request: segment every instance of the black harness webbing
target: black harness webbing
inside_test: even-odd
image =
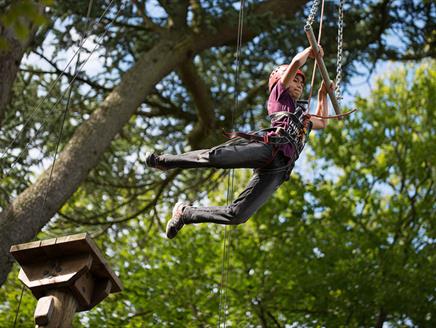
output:
[[[290,142],[287,137],[288,136],[280,135],[269,136],[267,132],[279,132],[282,130],[275,128],[267,128],[269,129],[264,129],[253,132],[249,132],[249,133],[237,131],[229,132],[223,132],[225,136],[231,139],[238,138],[242,138],[251,141],[258,141],[263,142],[268,144],[279,145],[286,144]]]

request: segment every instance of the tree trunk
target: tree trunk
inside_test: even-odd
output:
[[[29,24],[29,35],[27,39],[23,41],[19,41],[16,37],[14,31],[9,28],[6,28],[0,25],[0,35],[7,39],[8,49],[0,52],[0,129],[6,112],[6,108],[9,103],[12,88],[17,75],[22,58],[29,46],[33,41],[38,28]],[[39,8],[42,12],[42,7]]]
[[[387,313],[385,312],[383,308],[381,308],[378,316],[376,324],[375,323],[375,328],[383,328],[384,322],[385,322],[387,317]]]
[[[56,213],[71,196],[85,179],[91,169],[97,165],[100,157],[144,100],[146,95],[152,91],[154,85],[184,61],[193,55],[211,47],[236,43],[237,31],[237,17],[232,16],[230,21],[224,17],[216,23],[214,31],[204,31],[200,34],[188,34],[175,31],[162,37],[159,43],[151,50],[140,57],[137,62],[122,78],[119,85],[111,92],[96,111],[91,115],[90,119],[79,126],[70,140],[60,154],[55,167],[49,184],[49,176],[50,168],[43,172],[36,182],[20,194],[0,215],[0,285],[4,283],[13,261],[9,253],[10,246],[14,244],[23,243],[33,239],[41,229]],[[269,0],[258,5],[249,13],[254,22],[261,17],[270,14],[274,17],[279,17],[296,11],[307,0]],[[257,34],[264,31],[252,30],[247,27],[244,33],[246,40],[253,38]]]

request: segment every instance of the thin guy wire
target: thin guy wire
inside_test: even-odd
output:
[[[220,288],[219,293],[220,291],[219,305],[219,309],[218,328],[222,327],[221,326],[222,313],[223,299],[223,291],[224,277],[225,261],[227,250],[227,233],[228,235],[227,229],[227,225],[225,225],[224,230],[223,251],[221,267],[221,279]]]
[[[238,108],[239,104],[239,77],[240,55],[240,51],[242,43],[242,30],[244,11],[244,1],[242,0],[240,3],[239,19],[238,24],[238,33],[236,49],[236,62],[235,85],[235,102],[234,106],[232,110],[232,128],[234,128],[234,111]],[[223,309],[224,317],[224,327],[226,327],[228,307],[227,304],[227,286],[228,282],[229,270],[230,253],[228,248],[230,244],[231,230],[225,235],[228,240],[225,244],[226,248],[224,253],[225,269],[223,280],[223,290],[222,292],[224,300],[224,311]],[[227,206],[232,201],[234,186],[235,171],[232,169],[228,177],[227,191]],[[224,229],[227,230],[227,225]]]
[[[30,116],[23,125],[22,130],[18,132],[17,136],[7,145],[5,150],[1,155],[0,160],[4,159],[7,152],[16,141],[23,131],[25,126],[32,120],[38,110],[49,96],[51,92],[54,88],[59,79],[63,76],[67,69],[73,61],[76,56],[81,50],[83,46],[94,29],[100,22],[112,4],[113,0],[111,1],[103,13],[98,20],[88,32],[77,50],[75,52],[72,57],[64,68],[62,72],[58,74],[57,78],[49,85],[49,90],[43,99],[39,103],[32,111]]]
[[[227,286],[228,282],[229,256],[228,245],[230,242],[230,233],[227,232],[227,225],[224,228],[223,255],[222,263],[221,284],[220,293],[219,316],[218,327],[221,327],[221,318],[222,312],[224,312],[223,325],[224,328],[226,327],[227,311]],[[238,108],[239,104],[238,92],[239,80],[240,52],[242,41],[244,5],[244,0],[240,0],[240,7],[238,25],[237,45],[236,54],[235,91],[235,103],[231,115],[231,119],[232,129],[234,126],[234,111]],[[228,177],[227,200],[227,207],[229,204],[233,195],[234,183],[234,171],[233,169]],[[229,180],[231,175],[231,181]]]
[[[100,40],[101,41],[108,31],[107,27],[105,31],[97,41],[96,45],[94,47],[86,59],[82,64],[79,69],[79,72],[81,71],[84,66],[88,61],[95,51],[99,45]],[[56,102],[49,111],[48,114],[50,114],[57,105],[64,97],[66,93],[79,74],[78,72],[76,75],[74,75],[70,83],[68,84],[67,89]],[[15,164],[27,148],[27,146],[32,142],[30,141],[29,141],[24,148],[17,157],[12,163],[9,172],[4,176],[7,176]],[[36,131],[34,138],[36,138],[41,130],[45,125],[47,122],[47,118]],[[116,15],[112,21],[108,26],[110,26],[117,17],[120,12],[122,8],[121,6]]]
[[[236,66],[235,89],[235,105],[232,112],[232,127],[234,127],[234,112],[238,110],[239,106],[239,90],[241,53],[242,43],[243,29],[244,13],[245,1],[241,0],[240,7],[240,12],[238,24],[238,42],[236,56],[236,60],[237,64]],[[224,302],[226,310],[224,313],[225,314],[224,321],[226,324],[228,311],[227,310],[228,307],[227,302],[228,288],[227,290],[228,282],[230,262],[230,252],[228,249],[227,251],[226,268],[227,266],[225,285],[226,287],[224,291]],[[232,201],[234,190],[235,172],[236,171],[232,170],[231,179],[231,186],[230,201]],[[230,230],[229,237],[228,247],[230,246],[231,236],[231,232],[234,230]]]
[[[227,246],[229,237],[229,233],[227,230],[227,225],[224,228],[223,255],[222,262],[221,285],[220,292],[219,315],[219,328],[221,325],[221,316],[224,311],[224,320],[223,325],[225,328],[226,322],[226,310],[227,312],[226,302],[227,296],[225,287],[227,283],[228,277],[228,259],[229,259]],[[243,16],[243,0],[241,0],[240,4],[240,8],[238,20],[238,29],[237,38],[236,55],[235,64],[236,62],[235,81],[235,99],[234,106],[231,112],[231,121],[232,131],[234,128],[234,112],[238,105],[238,93],[239,71],[239,53],[241,44],[242,36],[241,38],[242,33],[241,24]],[[231,200],[231,196],[233,192],[234,170],[232,170],[228,176],[227,187],[227,198],[226,202],[228,207]],[[224,310],[222,308],[224,305]]]
[[[43,203],[42,208],[44,208],[46,203],[49,188],[50,188],[52,176],[56,162],[58,151],[62,136],[64,126],[67,114],[69,110],[69,106],[71,98],[73,87],[73,83],[71,83],[71,86],[68,91],[67,101],[63,115],[62,121],[58,138],[56,145],[55,152],[53,160],[51,167],[48,181],[45,194]],[[90,15],[93,3],[93,0],[90,0],[88,5],[87,16],[86,15],[87,24],[86,29],[88,28]],[[73,75],[79,74],[78,68],[80,63],[80,50],[77,55],[77,59]],[[83,35],[79,44],[83,41]]]
[[[25,285],[23,284],[20,297],[19,300],[14,321],[14,323],[13,327],[15,328],[16,326],[17,321],[20,309],[20,308],[22,301],[23,296],[25,287]]]

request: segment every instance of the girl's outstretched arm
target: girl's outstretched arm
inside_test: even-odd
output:
[[[308,58],[314,58],[313,52],[311,47],[308,47],[294,57],[291,62],[288,66],[285,72],[282,76],[280,82],[284,85],[286,86],[289,82],[290,81],[294,79],[299,68],[303,66],[306,62]],[[322,47],[320,45],[321,56],[325,55],[324,54]]]

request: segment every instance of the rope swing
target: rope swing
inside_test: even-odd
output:
[[[337,60],[337,64],[335,84],[336,85],[334,93],[331,89],[331,81],[320,53],[319,45],[321,41],[323,22],[325,1],[322,0],[321,5],[321,14],[317,41],[315,38],[312,27],[316,15],[320,4],[320,0],[314,0],[304,28],[306,35],[315,55],[315,60],[313,68],[308,101],[307,114],[313,117],[316,117],[324,119],[340,119],[356,111],[356,109],[343,113],[341,113],[340,106],[340,102],[343,98],[341,93],[340,86],[342,79],[342,63],[343,41],[343,9],[345,0],[340,0],[338,9],[338,13]],[[325,116],[313,114],[308,114],[310,110],[310,104],[312,95],[317,66],[319,69],[325,84],[336,115]]]

